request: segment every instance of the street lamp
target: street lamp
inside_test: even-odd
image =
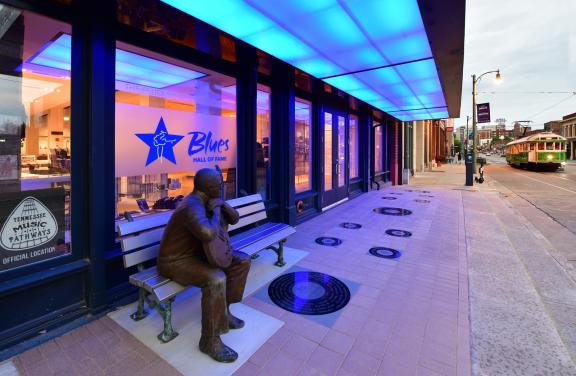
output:
[[[491,73],[496,73],[495,80],[497,84],[501,83],[502,79],[499,69],[498,70],[494,70],[482,73],[477,78],[475,74],[472,75],[473,85],[473,114],[472,118],[473,132],[473,148],[472,152],[473,158],[473,170],[476,174],[476,163],[477,153],[476,149],[477,149],[476,141],[477,125],[476,102],[476,85],[484,75]]]

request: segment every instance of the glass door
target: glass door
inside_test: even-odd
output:
[[[324,183],[323,206],[327,206],[339,201],[347,197],[349,176],[348,178],[348,145],[347,118],[345,114],[332,111],[324,111],[323,116],[323,136],[324,156],[323,175]]]

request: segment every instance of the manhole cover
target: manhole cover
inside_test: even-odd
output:
[[[411,237],[412,235],[412,233],[408,231],[396,229],[389,229],[385,231],[386,234],[397,237]]]
[[[414,201],[420,203],[430,203],[430,200],[419,199],[415,199]]]
[[[359,229],[363,226],[361,224],[345,222],[346,223],[341,223],[340,226],[341,227],[348,229]]]
[[[370,254],[377,257],[391,259],[395,259],[400,257],[401,255],[400,251],[393,249],[385,247],[374,247],[369,250]]]
[[[385,196],[383,197],[382,198],[382,199],[387,200],[395,200],[398,198],[394,197]]]
[[[381,208],[377,208],[373,209],[373,211],[380,214],[396,216],[404,216],[412,214],[412,211],[405,209],[400,208],[384,207],[379,207]]]
[[[305,271],[285,274],[275,279],[268,287],[268,293],[271,300],[278,306],[288,311],[299,314],[308,315],[322,315],[331,313],[339,310],[345,307],[348,303],[350,299],[350,292],[347,286],[341,281],[329,275],[317,272],[303,272]]]
[[[320,237],[315,240],[315,242],[318,244],[326,246],[337,246],[341,244],[342,242],[342,240],[334,237]]]

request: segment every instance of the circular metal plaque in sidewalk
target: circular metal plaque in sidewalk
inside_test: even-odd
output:
[[[341,281],[329,275],[317,272],[307,272],[303,271],[285,274],[275,279],[268,287],[268,293],[271,300],[278,306],[288,311],[299,314],[308,315],[319,315],[328,314],[339,310],[345,307],[348,303],[350,299],[350,291],[346,285]]]
[[[383,196],[382,199],[387,200],[396,200],[397,198],[395,197]]]
[[[320,237],[314,240],[318,244],[326,246],[337,246],[341,244],[342,244],[342,240],[334,237]]]
[[[373,209],[373,211],[380,214],[396,216],[404,216],[412,214],[412,211],[406,209],[389,207],[379,207],[381,208],[377,208]]]
[[[341,227],[348,229],[359,229],[363,226],[361,224],[345,222],[346,223],[341,223],[340,226]]]
[[[432,201],[428,200],[420,199],[416,199],[413,201],[420,203],[429,203]]]
[[[395,259],[400,257],[401,256],[401,252],[387,247],[374,247],[369,250],[370,254],[377,257],[389,259]]]
[[[397,237],[411,237],[412,235],[412,233],[408,231],[396,229],[389,229],[385,231],[386,234]]]

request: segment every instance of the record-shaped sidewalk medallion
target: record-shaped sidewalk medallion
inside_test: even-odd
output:
[[[337,246],[341,244],[342,244],[342,240],[334,237],[320,237],[314,240],[318,244],[326,246]]]
[[[413,201],[420,203],[429,203],[432,201],[428,200],[420,199],[416,199]]]
[[[396,197],[384,196],[383,195],[382,199],[387,200],[394,200],[398,199]]]
[[[404,216],[412,214],[412,211],[406,209],[389,207],[379,207],[381,208],[377,208],[373,209],[373,211],[380,214],[396,216]]]
[[[386,247],[374,247],[369,250],[370,254],[377,257],[389,259],[395,259],[400,257],[401,255],[400,251]]]
[[[390,192],[390,194],[395,195],[402,195],[402,193],[400,192]]]
[[[350,299],[350,291],[346,285],[341,281],[332,276],[317,272],[310,272],[302,271],[282,275],[274,280],[268,287],[268,293],[271,300],[278,306],[288,311],[299,314],[308,315],[322,315],[331,313],[339,310],[345,307],[348,303]]]
[[[411,237],[412,235],[412,233],[408,231],[404,230],[396,229],[389,229],[385,231],[386,234],[397,237]]]
[[[346,223],[341,223],[340,226],[341,227],[348,229],[359,229],[363,226],[361,224],[345,222]]]

